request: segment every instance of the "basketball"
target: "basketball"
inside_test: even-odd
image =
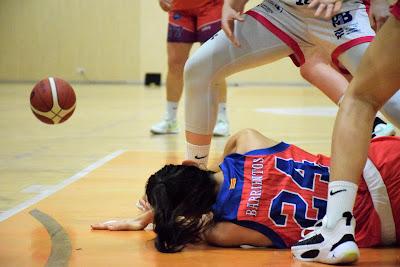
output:
[[[34,87],[30,95],[30,103],[33,114],[41,121],[48,124],[58,124],[67,120],[74,112],[76,105],[76,98],[74,90],[68,82],[58,78],[49,77],[38,82]]]

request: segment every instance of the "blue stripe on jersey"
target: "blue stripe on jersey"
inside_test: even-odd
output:
[[[236,220],[242,192],[243,182],[244,164],[245,156],[237,153],[229,155],[225,157],[223,162],[219,165],[224,175],[224,181],[222,185],[218,194],[216,203],[213,205],[212,210],[214,214],[214,220],[219,221]],[[231,178],[237,178],[236,185],[234,190],[229,190]]]
[[[290,145],[284,142],[280,142],[280,143],[268,148],[259,149],[250,151],[244,154],[245,155],[269,155],[284,151],[285,150],[290,146]]]

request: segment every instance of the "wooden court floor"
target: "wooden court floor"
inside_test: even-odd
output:
[[[142,194],[146,178],[165,163],[178,163],[182,160],[184,149],[183,133],[173,136],[150,136],[149,127],[160,119],[163,111],[163,91],[159,89],[146,89],[138,86],[92,85],[74,85],[78,100],[76,113],[65,124],[52,126],[42,124],[31,113],[28,100],[32,84],[0,84],[0,266],[233,266],[316,266],[320,265],[296,262],[292,259],[288,250],[263,249],[231,249],[211,247],[204,245],[190,247],[181,253],[169,255],[158,253],[151,242],[154,235],[151,231],[125,232],[91,231],[90,223],[113,218],[129,218],[137,213],[134,203]],[[271,138],[297,144],[310,152],[329,154],[330,140],[335,108],[322,94],[310,87],[284,87],[252,87],[230,88],[228,98],[228,109],[232,132],[249,127],[256,128]],[[359,266],[400,266],[400,248],[386,248],[382,249],[363,249]],[[218,138],[213,141],[213,160],[221,151],[227,138]],[[183,129],[183,108],[182,104],[179,117]]]

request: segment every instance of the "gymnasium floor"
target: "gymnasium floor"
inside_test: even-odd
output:
[[[77,108],[74,115],[64,124],[51,126],[38,122],[29,109],[29,94],[33,84],[0,84],[0,266],[217,266],[319,266],[293,261],[288,250],[262,249],[229,249],[204,246],[190,247],[181,253],[169,255],[156,252],[151,240],[155,235],[150,231],[124,232],[90,231],[91,223],[113,218],[129,218],[137,213],[134,203],[143,193],[144,182],[148,176],[165,163],[179,163],[182,159],[184,148],[184,134],[165,136],[152,136],[149,132],[149,127],[160,119],[164,108],[163,91],[157,88],[146,88],[130,85],[74,85],[77,96]],[[232,132],[248,127],[255,128],[271,138],[296,144],[311,152],[329,154],[331,132],[336,108],[320,93],[311,87],[265,86],[261,87],[233,87],[228,90],[228,109]],[[386,248],[382,249],[363,249],[359,266],[400,266],[400,248]],[[212,147],[214,160],[225,144],[226,138],[214,138]],[[183,130],[183,105],[180,106],[179,118]]]

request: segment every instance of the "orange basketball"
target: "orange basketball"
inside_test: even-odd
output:
[[[76,98],[74,90],[68,82],[58,78],[49,77],[38,82],[32,90],[30,97],[31,110],[36,117],[41,121],[48,124],[57,124],[66,121],[74,112],[76,104]]]

